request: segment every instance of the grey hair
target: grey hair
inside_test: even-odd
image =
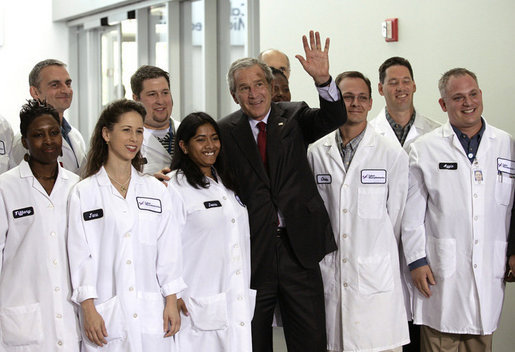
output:
[[[473,78],[475,82],[479,85],[478,82],[477,76],[471,71],[467,69],[463,68],[453,68],[443,74],[438,83],[438,87],[441,96],[443,99],[446,94],[447,84],[451,77],[468,75]]]
[[[273,80],[273,75],[271,70],[269,66],[262,61],[254,58],[243,58],[235,61],[230,65],[229,71],[227,75],[227,79],[229,87],[231,93],[235,93],[236,89],[235,75],[238,70],[249,68],[253,66],[258,65],[263,71],[265,75],[266,80],[269,85],[271,85]]]
[[[40,74],[41,70],[49,66],[55,66],[66,67],[66,64],[58,60],[54,59],[47,59],[42,61],[41,61],[36,64],[31,71],[29,75],[29,85],[34,87],[39,88],[40,82],[41,82],[40,78]]]

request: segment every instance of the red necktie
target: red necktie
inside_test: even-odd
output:
[[[257,138],[257,145],[263,162],[266,168],[267,163],[266,160],[266,124],[262,121],[257,124],[259,131]]]

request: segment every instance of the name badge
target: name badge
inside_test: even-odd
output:
[[[458,169],[458,165],[457,162],[440,162],[439,165],[439,169],[444,170],[456,170]]]
[[[220,202],[221,201],[215,200],[211,200],[213,201],[207,201],[203,203],[206,209],[208,209],[216,207],[220,207],[222,206]]]
[[[4,155],[6,154],[4,141],[1,141],[0,139],[0,155]]]
[[[103,209],[98,209],[89,211],[83,213],[83,217],[84,221],[88,221],[98,219],[103,217]]]
[[[145,197],[136,197],[137,204],[139,209],[142,210],[149,211],[157,213],[162,213],[162,207],[160,199]]]
[[[34,215],[34,211],[33,207],[27,207],[21,209],[13,210],[13,216],[15,219]]]
[[[387,174],[386,170],[380,169],[364,169],[362,170],[361,171],[361,183],[364,184],[385,184],[387,179]]]
[[[508,159],[501,158],[497,158],[497,169],[498,173],[506,173],[510,175],[515,175],[515,162]]]
[[[332,176],[329,174],[317,174],[316,177],[317,184],[331,184],[332,182]]]

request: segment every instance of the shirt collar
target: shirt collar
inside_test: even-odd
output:
[[[476,138],[476,135],[479,141],[480,141],[485,130],[485,122],[483,118],[481,116],[481,127],[477,134],[471,137],[470,139]],[[462,139],[466,140],[469,139],[467,135],[465,134],[459,129],[453,125],[451,123],[451,126],[455,133],[461,141]]]
[[[65,138],[72,129],[71,125],[67,122],[67,121],[63,116],[61,126],[61,133]]]
[[[393,129],[400,129],[400,128],[404,129],[408,128],[409,129],[413,124],[415,120],[416,113],[415,109],[413,112],[407,124],[403,127],[401,126],[396,122],[394,120],[389,113],[387,108],[385,106],[385,115],[388,122],[392,128]]]
[[[262,120],[257,120],[250,117],[248,117],[249,122],[252,128],[256,128],[257,124],[260,122],[264,122],[266,124],[271,111],[271,107],[268,112]]]

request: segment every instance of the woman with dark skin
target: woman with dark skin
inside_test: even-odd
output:
[[[182,294],[179,304],[183,313],[181,330],[177,336],[178,347],[181,352],[209,351],[214,352],[248,352],[252,351],[251,338],[251,321],[253,314],[255,298],[255,291],[250,289],[250,234],[247,210],[235,193],[235,187],[228,169],[225,166],[220,136],[217,124],[209,115],[200,112],[189,114],[181,123],[176,134],[176,146],[168,188],[171,195],[176,220],[181,228],[181,237],[184,267],[184,277],[188,287]]]
[[[64,169],[58,164],[57,159],[61,152],[62,141],[58,112],[52,107],[35,99],[24,105],[20,113],[20,128],[23,146],[29,151],[19,165],[0,176],[0,318],[1,336],[0,351],[9,351],[54,351],[60,348],[69,351],[79,351],[78,319],[73,303],[69,298],[71,294],[67,252],[66,247],[67,225],[67,200],[72,188],[78,181],[78,176]]]

